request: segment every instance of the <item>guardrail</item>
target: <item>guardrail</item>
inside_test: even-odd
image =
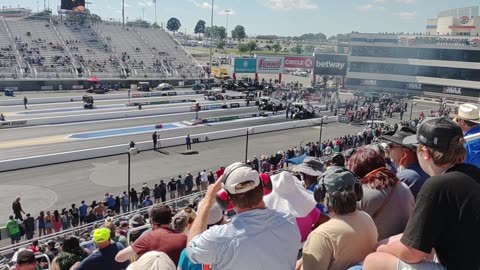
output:
[[[49,240],[60,238],[70,235],[80,235],[80,233],[87,231],[91,231],[96,225],[104,223],[105,219],[103,219],[92,223],[79,226],[48,235],[42,236],[35,239],[41,242],[45,242]],[[189,201],[185,205],[190,203],[197,198],[205,196],[206,191],[201,191],[163,202],[162,204],[168,205],[172,208],[177,209],[181,206],[182,210],[184,205],[182,205],[185,201]],[[33,240],[24,241],[17,244],[6,246],[8,247],[0,247],[0,255],[5,255],[13,253],[18,248],[27,246],[31,244]],[[145,207],[125,213],[112,217],[116,220],[126,219],[131,216],[139,213],[143,215],[147,213],[150,209],[150,207]]]

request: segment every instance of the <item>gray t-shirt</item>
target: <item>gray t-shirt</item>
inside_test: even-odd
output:
[[[415,205],[415,200],[409,188],[402,182],[399,181],[393,195],[388,203],[374,220],[378,230],[378,241],[403,232]],[[363,186],[363,198],[357,205],[358,209],[366,212],[371,216],[378,210],[388,195],[392,187],[380,190],[372,189],[364,185]]]

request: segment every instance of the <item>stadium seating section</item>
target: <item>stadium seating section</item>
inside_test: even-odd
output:
[[[0,19],[0,79],[11,78],[15,79],[26,78],[54,79],[98,77],[103,78],[136,78],[175,79],[198,78],[202,77],[202,70],[193,58],[170,34],[160,28],[123,27],[117,23],[101,22],[97,23],[64,21],[56,20]]]

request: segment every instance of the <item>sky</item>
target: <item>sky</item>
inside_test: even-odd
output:
[[[237,25],[243,25],[248,36],[263,35],[296,36],[306,33],[316,33],[321,32],[329,36],[339,33],[349,33],[353,31],[374,33],[383,32],[424,32],[427,18],[436,18],[438,12],[453,8],[464,7],[478,5],[479,1],[455,0],[214,0],[214,24],[227,27],[227,18],[229,32]],[[156,0],[157,20],[164,23],[172,16],[180,19],[182,32],[192,33],[197,21],[201,19],[205,21],[210,25],[211,6],[212,0]],[[125,11],[129,21],[144,17],[149,22],[155,22],[155,7],[154,0],[125,0]],[[92,3],[87,6],[94,13],[104,18],[113,18],[117,20],[121,18],[122,0],[86,0]],[[35,11],[49,5],[52,10],[56,10],[60,4],[60,0],[0,0],[0,6],[17,7],[28,7]]]

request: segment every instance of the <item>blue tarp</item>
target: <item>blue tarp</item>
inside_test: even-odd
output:
[[[288,163],[297,165],[302,163],[307,156],[306,154],[304,155],[288,159],[285,161]]]

